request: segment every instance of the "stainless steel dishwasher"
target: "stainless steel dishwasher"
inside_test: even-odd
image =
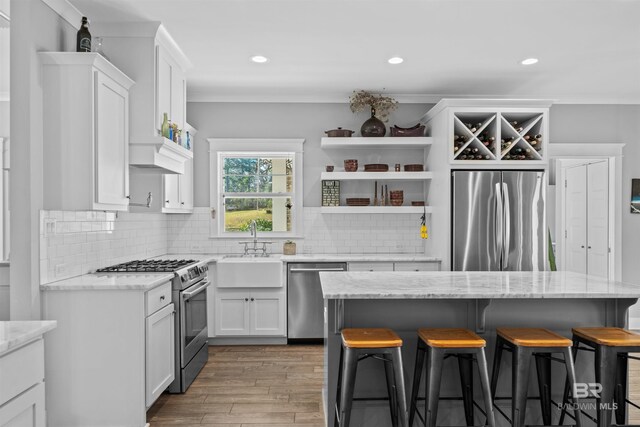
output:
[[[315,340],[324,338],[324,307],[319,272],[324,271],[347,271],[346,263],[289,263],[288,268],[287,282],[288,290],[288,340]]]

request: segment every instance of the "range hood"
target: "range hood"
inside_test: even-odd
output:
[[[151,172],[156,172],[164,174],[183,174],[185,169],[185,162],[193,158],[193,152],[164,137],[156,136],[158,137],[131,137],[129,144],[129,164],[134,167],[147,169]]]

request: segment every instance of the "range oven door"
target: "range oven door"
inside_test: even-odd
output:
[[[184,368],[207,342],[208,335],[207,328],[207,311],[206,288],[210,285],[210,281],[203,280],[180,292],[180,354],[180,359],[181,367]]]

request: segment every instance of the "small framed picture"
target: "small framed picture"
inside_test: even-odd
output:
[[[630,208],[630,213],[640,214],[640,179],[632,179],[632,190]]]

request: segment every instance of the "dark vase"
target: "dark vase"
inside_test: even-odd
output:
[[[374,108],[371,108],[371,117],[362,124],[361,131],[361,135],[364,137],[381,137],[385,136],[386,132],[386,127],[384,123],[374,115],[376,112]]]

